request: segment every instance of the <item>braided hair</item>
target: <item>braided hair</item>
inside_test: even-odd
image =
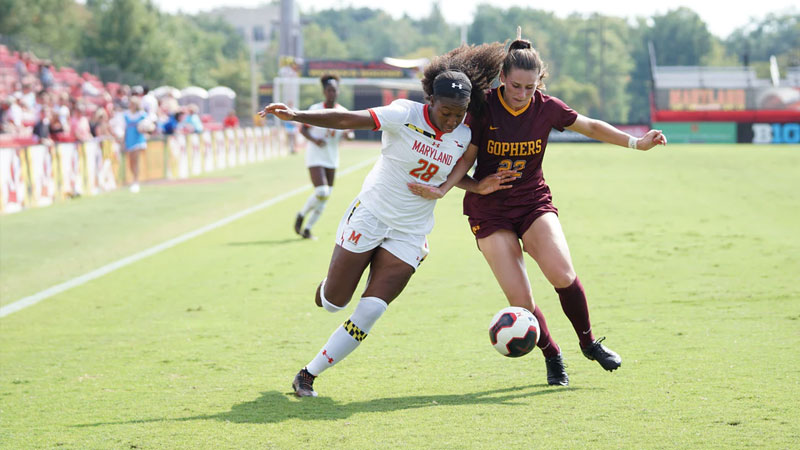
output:
[[[439,75],[454,71],[464,73],[471,84],[470,102],[468,110],[474,115],[480,112],[485,102],[485,93],[491,86],[492,81],[498,76],[501,64],[506,56],[503,44],[498,43],[476,45],[463,45],[443,55],[434,58],[424,69],[422,83],[423,90],[428,100],[434,95],[434,82]]]

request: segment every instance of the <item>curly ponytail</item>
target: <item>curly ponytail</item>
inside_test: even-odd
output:
[[[472,86],[470,97],[469,111],[474,114],[479,113],[485,102],[485,91],[491,88],[491,84],[498,75],[505,54],[502,43],[492,43],[477,45],[463,45],[433,59],[424,70],[422,82],[423,90],[429,100],[433,93],[433,87],[434,81],[438,75],[447,71],[456,71],[465,74]]]

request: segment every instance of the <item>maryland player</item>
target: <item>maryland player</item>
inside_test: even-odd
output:
[[[331,194],[335,176],[335,172],[339,164],[339,143],[342,137],[353,139],[353,134],[351,130],[343,130],[323,128],[305,124],[300,129],[301,134],[310,142],[306,154],[306,164],[314,189],[301,210],[296,215],[294,227],[296,233],[307,239],[314,239],[310,229],[319,219]],[[320,78],[325,100],[310,106],[309,111],[328,109],[333,109],[347,111],[345,107],[337,103],[339,91],[339,76],[327,74]]]
[[[365,180],[361,191],[345,213],[340,223],[327,275],[317,288],[315,303],[331,312],[340,311],[348,304],[366,268],[370,266],[370,275],[364,292],[350,318],[337,328],[317,355],[296,376],[292,384],[296,396],[316,396],[313,386],[315,377],[351,353],[367,335],[389,305],[402,291],[428,252],[426,235],[432,230],[435,201],[415,195],[408,189],[411,182],[434,187],[448,181],[454,183],[463,177],[472,164],[461,158],[471,139],[470,129],[462,124],[468,108],[476,109],[483,104],[485,91],[496,76],[505,53],[500,43],[477,46],[463,46],[433,60],[425,70],[422,84],[430,104],[397,99],[389,105],[360,111],[344,111],[329,109],[310,111],[295,111],[281,104],[271,104],[262,111],[262,115],[273,114],[282,120],[291,120],[320,127],[340,129],[373,129],[382,131],[381,156]],[[513,176],[507,170],[486,178],[475,190],[485,193],[494,192]]]
[[[588,359],[598,361],[605,370],[612,371],[621,366],[622,358],[601,343],[605,338],[595,339],[592,331],[585,291],[575,272],[567,244],[550,191],[543,177],[542,164],[550,129],[573,130],[596,140],[642,150],[648,150],[659,144],[666,145],[666,137],[658,130],[651,130],[638,140],[604,122],[579,115],[560,100],[543,93],[546,69],[538,53],[527,40],[522,40],[518,30],[517,39],[511,43],[500,72],[501,86],[492,90],[487,97],[487,105],[482,114],[472,114],[466,119],[472,130],[471,144],[464,158],[470,162],[478,160],[473,177],[466,177],[456,185],[467,190],[464,200],[464,210],[479,247],[511,305],[530,309],[538,319],[542,332],[538,345],[545,356],[548,383],[552,385],[567,385],[569,381],[560,349],[550,334],[540,308],[534,304],[523,256],[524,251],[534,259],[559,296],[562,307],[577,334],[582,352]],[[486,196],[477,194],[479,180],[510,169],[516,174],[512,189],[501,189]],[[454,185],[449,181],[436,188],[418,184],[409,187],[417,194],[429,198],[440,198]]]

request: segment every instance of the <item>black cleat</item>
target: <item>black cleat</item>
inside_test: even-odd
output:
[[[303,230],[301,235],[303,239],[315,240],[318,238],[317,237],[311,234],[310,229],[307,228]]]
[[[296,218],[294,225],[294,229],[296,233],[296,234],[301,235],[301,230],[304,217],[301,213],[297,213]]]
[[[545,362],[547,370],[547,380],[549,385],[559,386],[567,386],[569,383],[569,378],[566,372],[565,367],[561,352],[557,355],[549,358],[545,358]]]
[[[586,348],[582,348],[582,351],[585,357],[591,360],[596,360],[606,371],[612,371],[620,367],[622,363],[622,358],[617,354],[600,343],[606,338],[603,337],[596,340]]]
[[[317,392],[313,388],[313,383],[316,377],[309,373],[306,368],[303,368],[295,377],[292,384],[292,387],[297,397],[317,397]]]

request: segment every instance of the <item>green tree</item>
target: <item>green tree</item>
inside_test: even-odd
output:
[[[310,23],[304,27],[303,31],[304,41],[304,54],[306,59],[349,59],[347,44],[340,39],[330,27],[324,27],[316,23]]]
[[[140,0],[94,0],[86,4],[92,9],[94,17],[85,31],[83,42],[83,48],[86,55],[96,58],[100,64],[118,66],[120,70],[141,75],[151,82],[166,80],[171,82],[180,81],[180,72],[171,70],[178,55],[178,50],[170,36],[165,33],[159,27],[161,17],[149,2],[145,3]]]
[[[725,40],[725,45],[729,53],[736,55],[743,61],[746,54],[749,62],[759,61],[764,62],[768,61],[771,55],[775,55],[783,65],[794,66],[800,65],[800,13],[771,13],[759,21],[755,21],[743,27],[737,29]]]
[[[705,23],[692,9],[681,7],[665,14],[653,16],[653,25],[648,31],[646,38],[652,41],[655,47],[657,64],[669,66],[681,65],[686,66],[693,66],[700,65],[704,57],[711,51],[712,43],[712,37]]]
[[[0,35],[11,36],[14,40],[19,42],[18,49],[32,52],[41,58],[47,58],[59,65],[71,63],[73,58],[79,51],[80,36],[86,24],[90,19],[90,15],[83,6],[76,3],[72,0],[0,0]]]

